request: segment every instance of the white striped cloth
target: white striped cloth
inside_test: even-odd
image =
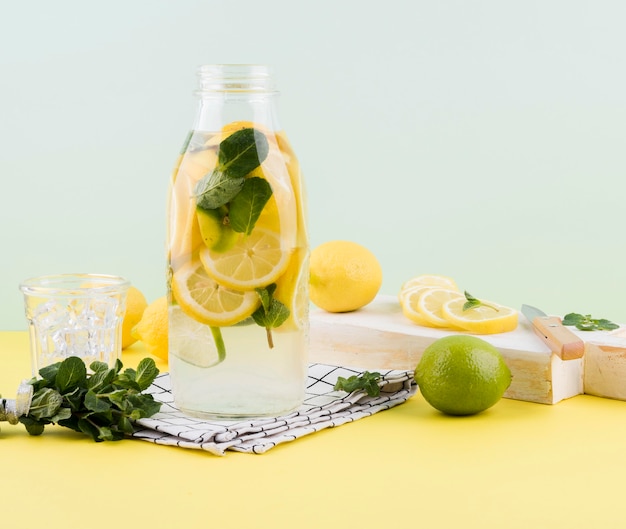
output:
[[[362,374],[365,370],[312,363],[309,367],[304,403],[299,409],[284,416],[238,421],[210,421],[188,417],[174,407],[169,376],[166,372],[158,376],[148,391],[162,404],[161,411],[152,417],[138,420],[133,437],[158,444],[205,450],[217,455],[224,455],[227,450],[261,454],[275,446],[330,427],[334,427],[366,417],[403,403],[415,393],[417,387],[414,380],[412,371],[376,370],[382,375],[378,381],[381,391],[378,397],[369,397],[365,391],[359,390],[349,393],[333,390],[338,378]]]

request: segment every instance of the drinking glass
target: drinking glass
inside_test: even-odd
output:
[[[25,311],[29,329],[32,372],[35,377],[41,368],[72,356],[81,357],[88,367],[93,361],[101,361],[112,367],[121,355],[121,338],[123,317],[125,312],[126,294],[130,284],[126,279],[117,276],[98,274],[57,274],[37,277],[25,280],[19,285],[25,299]]]

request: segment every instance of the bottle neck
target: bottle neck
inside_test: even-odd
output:
[[[275,88],[273,79],[267,67],[260,65],[205,65],[198,69],[199,87],[195,94],[200,99],[193,129],[209,132],[219,131],[225,124],[236,121],[249,121],[263,126],[270,130],[279,130],[276,101],[278,93]]]

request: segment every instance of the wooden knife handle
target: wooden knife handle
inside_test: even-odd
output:
[[[584,341],[579,338],[562,324],[560,318],[547,316],[549,317],[536,317],[532,323],[536,333],[546,343],[553,353],[557,354],[561,359],[566,360],[582,358],[584,354]]]

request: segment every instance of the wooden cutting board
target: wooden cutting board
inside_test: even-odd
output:
[[[513,376],[511,385],[504,396],[508,398],[548,404],[553,404],[578,394],[587,393],[626,401],[626,329],[622,327],[616,331],[574,332],[585,341],[585,355],[580,359],[562,360],[556,355],[537,337],[527,319],[520,313],[518,327],[513,332],[478,336],[493,345],[501,352]],[[370,369],[394,369],[411,370],[415,368],[425,348],[439,338],[460,332],[423,327],[415,324],[403,316],[396,296],[378,296],[373,302],[360,310],[348,313],[330,313],[317,309],[311,310],[310,349],[310,361]]]

